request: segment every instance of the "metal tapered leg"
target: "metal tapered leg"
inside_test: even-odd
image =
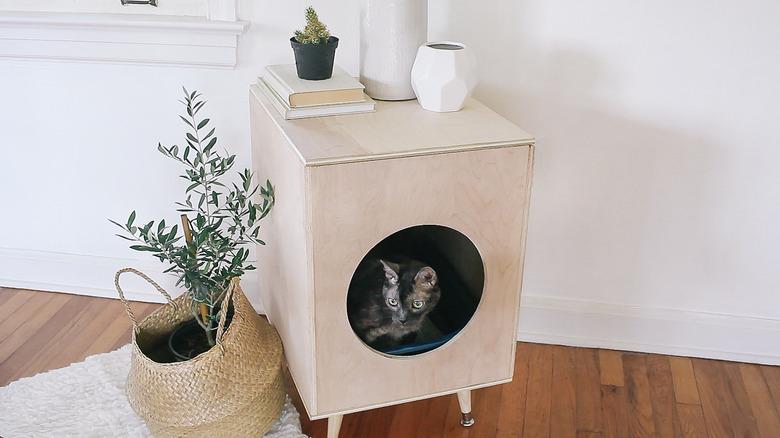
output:
[[[462,414],[460,424],[465,427],[469,427],[475,424],[475,420],[471,414],[471,390],[464,390],[457,393],[460,409]]]

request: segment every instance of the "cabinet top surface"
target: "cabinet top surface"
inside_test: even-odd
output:
[[[475,99],[469,99],[462,111],[445,113],[430,112],[421,108],[415,100],[396,102],[376,101],[376,111],[371,113],[289,120],[285,120],[269,103],[256,84],[251,89],[252,98],[257,100],[277,127],[282,130],[305,164],[313,166],[457,151],[533,144],[534,138],[511,122],[496,113]]]

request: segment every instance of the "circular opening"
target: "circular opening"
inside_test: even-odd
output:
[[[394,356],[410,356],[430,351],[444,345],[465,327],[475,312],[481,298],[484,285],[484,268],[482,259],[475,245],[463,234],[451,228],[435,225],[420,225],[401,230],[383,239],[367,253],[356,268],[350,283],[347,298],[347,315],[353,331],[367,346],[383,354]]]
[[[459,50],[463,49],[463,46],[455,43],[431,43],[426,45],[428,46],[428,47],[439,50]]]

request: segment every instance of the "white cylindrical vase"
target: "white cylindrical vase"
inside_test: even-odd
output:
[[[425,44],[419,47],[416,59],[414,63],[411,75],[413,88],[420,104],[425,110],[440,112],[446,112],[457,111],[463,108],[465,102],[471,94],[477,82],[476,60],[472,52],[466,45],[456,42],[444,41]]]
[[[384,100],[406,100],[415,98],[410,79],[412,66],[419,46],[427,40],[427,16],[428,4],[427,0],[363,0],[361,12],[360,59],[360,79],[368,95],[375,99]]]

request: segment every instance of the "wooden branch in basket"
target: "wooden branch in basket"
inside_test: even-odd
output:
[[[188,247],[192,246],[193,244],[192,232],[190,227],[190,223],[186,214],[182,214],[180,217],[184,234]],[[209,310],[205,303],[200,303],[199,307],[203,323],[208,327],[210,324]]]

